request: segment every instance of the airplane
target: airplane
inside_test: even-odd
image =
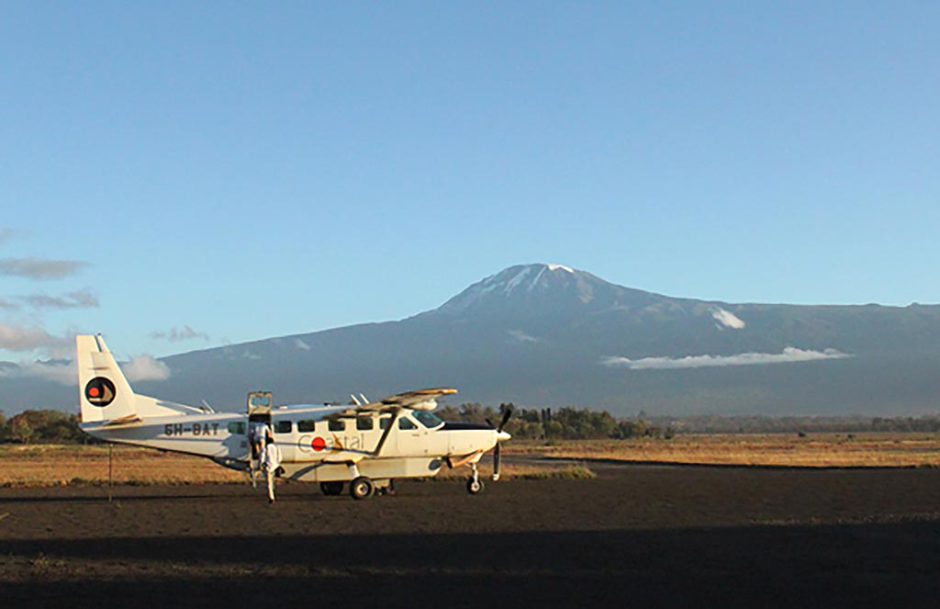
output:
[[[458,393],[454,388],[438,388],[407,392],[373,402],[354,396],[351,404],[273,406],[271,392],[250,392],[247,414],[215,412],[210,406],[195,407],[135,394],[101,335],[77,335],[76,342],[82,430],[97,439],[205,457],[224,467],[246,472],[250,469],[249,421],[262,421],[272,428],[275,440],[282,453],[281,477],[294,481],[319,482],[323,495],[341,495],[347,482],[350,496],[360,501],[376,494],[394,495],[396,479],[434,477],[446,465],[453,468],[469,465],[471,472],[465,487],[474,496],[485,488],[477,467],[484,454],[493,451],[494,466],[493,481],[500,478],[500,445],[512,437],[503,429],[511,416],[511,409],[505,410],[499,426],[444,422],[432,412],[437,406],[437,398]]]

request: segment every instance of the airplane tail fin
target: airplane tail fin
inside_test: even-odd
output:
[[[101,336],[80,335],[76,337],[81,415],[82,422],[129,420],[137,417],[136,404],[136,396]]]
[[[78,335],[76,339],[81,415],[81,421],[85,423],[106,422],[113,424],[137,422],[144,417],[167,416],[185,414],[185,410],[197,410],[190,407],[174,404],[135,394],[129,383],[108,348],[101,335]]]

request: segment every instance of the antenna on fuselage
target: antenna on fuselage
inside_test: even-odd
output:
[[[360,407],[363,405],[357,398],[354,394],[350,394],[351,399],[353,404]]]

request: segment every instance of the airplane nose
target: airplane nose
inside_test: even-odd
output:
[[[498,442],[504,442],[509,440],[512,436],[508,432],[502,431],[498,431],[496,437]]]

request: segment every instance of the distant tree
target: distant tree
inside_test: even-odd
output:
[[[550,420],[544,424],[544,435],[546,439],[551,439],[563,437],[564,429],[561,423],[555,420]]]
[[[536,439],[544,438],[545,434],[543,426],[540,422],[535,422],[524,420],[511,420],[505,429],[514,436],[519,438]]]
[[[642,433],[640,429],[640,423],[630,420],[622,420],[617,423],[614,435],[615,439],[628,439],[642,436]]]
[[[450,405],[448,405],[437,408],[434,413],[443,420],[446,421],[453,421],[455,422],[460,421],[460,412],[458,408]]]
[[[495,422],[498,417],[497,413],[493,408],[484,406],[478,403],[466,403],[461,405],[460,410],[460,417],[462,421],[472,423],[481,424],[485,424],[488,419]]]
[[[78,416],[52,410],[28,410],[11,417],[7,423],[9,431],[9,439],[13,441],[27,444],[35,442],[60,443],[76,443],[85,441],[85,434],[80,430]]]
[[[16,415],[9,421],[10,435],[13,440],[28,445],[35,435],[35,431],[27,418]]]

